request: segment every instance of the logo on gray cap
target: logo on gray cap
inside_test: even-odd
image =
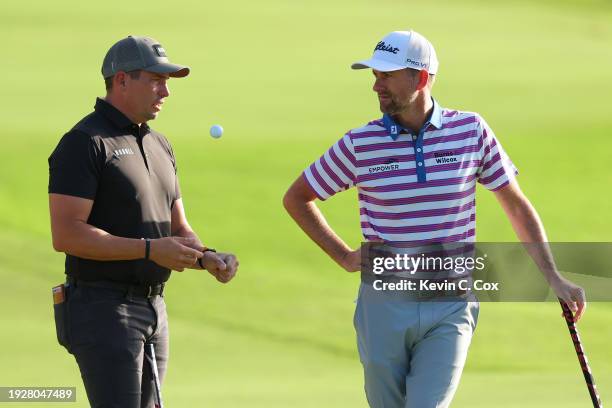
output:
[[[114,44],[107,53],[102,64],[102,74],[105,79],[111,77],[120,71],[127,72],[137,70],[143,70],[163,74],[168,74],[172,77],[184,77],[188,75],[190,71],[188,67],[171,63],[168,59],[164,48],[154,38],[146,37],[129,36]]]

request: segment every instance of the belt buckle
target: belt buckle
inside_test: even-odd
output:
[[[148,298],[150,298],[152,294],[153,288],[153,286],[152,285],[148,285],[147,288],[148,288],[146,296]]]

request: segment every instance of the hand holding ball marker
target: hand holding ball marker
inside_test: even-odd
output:
[[[213,138],[217,139],[221,137],[223,133],[223,127],[220,125],[213,125],[210,129],[210,134]]]

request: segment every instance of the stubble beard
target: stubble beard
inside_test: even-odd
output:
[[[407,104],[402,103],[392,96],[389,101],[385,103],[379,100],[379,104],[381,112],[390,115],[395,115],[400,113],[407,109]]]

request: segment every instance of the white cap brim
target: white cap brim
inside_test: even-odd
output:
[[[356,62],[351,65],[351,69],[365,69],[370,68],[374,69],[378,71],[385,72],[395,71],[407,68],[407,66],[400,65],[388,62],[388,61],[372,58],[370,59]]]

